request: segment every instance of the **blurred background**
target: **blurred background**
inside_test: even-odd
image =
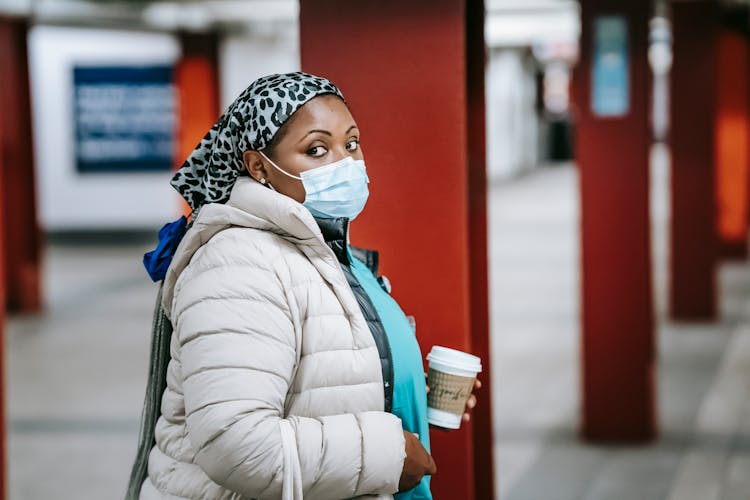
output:
[[[475,457],[487,457],[494,482],[483,476],[471,489],[435,490],[435,498],[499,498],[510,500],[731,500],[750,499],[750,268],[747,261],[747,231],[750,219],[750,91],[748,2],[688,1],[525,0],[439,1],[459,5],[455,15],[420,0],[406,9],[404,48],[411,30],[427,29],[426,17],[459,15],[467,36],[484,39],[484,100],[480,100],[484,122],[482,180],[468,191],[486,216],[486,267],[489,326],[463,345],[487,356],[480,402],[486,409],[467,438]],[[224,109],[255,77],[305,69],[305,28],[315,21],[314,1],[279,0],[126,1],[110,0],[0,0],[0,228],[4,267],[4,385],[7,427],[5,492],[10,499],[74,498],[83,499],[122,498],[133,459],[148,367],[149,339],[156,288],[142,267],[142,254],[155,246],[157,229],[180,215],[184,205],[168,183],[172,173]],[[397,2],[383,1],[366,9],[373,25],[391,19],[372,14]],[[459,50],[460,55],[423,52],[419,58],[472,58]],[[350,18],[341,18],[342,38]],[[478,5],[484,16],[468,15]]]

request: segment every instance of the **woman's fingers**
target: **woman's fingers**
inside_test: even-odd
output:
[[[480,389],[482,386],[482,384],[480,380],[476,379],[474,384],[474,388],[476,389]]]
[[[470,413],[476,405],[477,401],[476,397],[472,394],[468,399],[465,406],[465,412],[462,416],[462,421],[466,422],[470,421],[471,417]]]

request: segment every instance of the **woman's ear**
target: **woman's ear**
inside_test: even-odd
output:
[[[254,150],[245,150],[242,157],[244,166],[252,178],[261,183],[265,184],[267,180],[267,173],[260,154]]]

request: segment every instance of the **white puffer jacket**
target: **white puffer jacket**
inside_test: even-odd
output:
[[[384,410],[383,382],[377,347],[332,250],[327,246],[313,217],[302,205],[245,177],[239,178],[227,204],[206,204],[178,247],[165,279],[162,304],[174,327],[166,388],[156,429],[156,443],[149,456],[148,475],[141,492],[141,499],[300,499],[339,499],[370,495],[390,498],[397,489],[405,455],[401,421]]]

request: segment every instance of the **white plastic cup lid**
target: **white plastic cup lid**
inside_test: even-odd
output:
[[[481,372],[482,368],[480,358],[471,354],[461,351],[441,346],[433,346],[430,352],[427,356],[427,361],[433,361],[452,366],[463,370]]]

